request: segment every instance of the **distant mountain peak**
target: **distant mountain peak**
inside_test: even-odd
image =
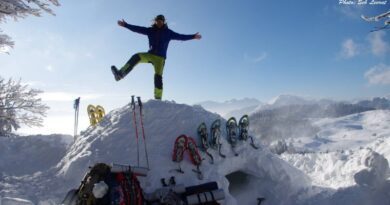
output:
[[[269,105],[278,105],[282,106],[283,105],[300,104],[306,104],[310,102],[311,101],[303,97],[295,95],[287,94],[283,94],[276,97],[275,97],[268,102]]]

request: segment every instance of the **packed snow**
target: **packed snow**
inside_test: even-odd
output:
[[[240,155],[235,157],[226,139],[222,139],[222,151],[228,158],[222,159],[215,150],[210,150],[215,159],[215,164],[210,164],[207,156],[201,151],[204,160],[200,168],[204,175],[204,179],[200,181],[192,170],[194,168],[187,155],[181,165],[185,173],[172,172],[178,165],[171,161],[174,139],[182,133],[197,139],[196,129],[201,122],[205,122],[209,127],[216,118],[226,122],[221,116],[205,110],[199,106],[191,106],[168,101],[159,101],[151,100],[144,104],[144,120],[150,168],[147,177],[138,177],[145,192],[150,193],[161,187],[160,179],[175,176],[177,183],[191,186],[215,180],[224,191],[226,199],[220,202],[227,205],[241,204],[257,204],[257,198],[262,197],[267,198],[261,205],[274,204],[288,205],[303,204],[343,204],[386,205],[390,204],[390,174],[388,161],[390,157],[390,110],[377,110],[350,115],[337,118],[313,119],[313,123],[320,127],[316,136],[290,139],[275,142],[269,147],[263,146],[259,136],[254,136],[256,144],[261,147],[257,150],[252,148],[248,142],[240,142],[236,150]],[[83,131],[73,143],[69,144],[70,136],[42,145],[42,141],[25,138],[1,138],[0,175],[0,204],[59,204],[69,189],[77,187],[89,167],[98,162],[115,163],[137,166],[137,145],[130,106],[126,105],[107,114],[103,121],[95,127],[90,127]],[[140,166],[146,167],[142,136],[140,137]],[[41,152],[45,149],[46,155],[40,162]],[[100,186],[97,195],[104,192],[104,186]],[[12,166],[13,161],[21,161],[17,166]],[[26,167],[24,172],[20,172],[24,163]],[[35,160],[39,165],[35,165],[30,159]],[[56,151],[55,146],[64,152]],[[221,136],[227,136],[224,131]]]

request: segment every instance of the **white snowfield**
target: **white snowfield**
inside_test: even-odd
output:
[[[217,151],[210,150],[215,159],[215,164],[210,164],[208,156],[201,152],[204,159],[200,168],[204,176],[204,180],[199,180],[193,171],[194,167],[187,154],[182,163],[183,174],[171,171],[179,166],[171,160],[174,139],[181,134],[193,137],[199,142],[196,132],[198,125],[204,121],[209,127],[213,121],[222,117],[211,113],[198,106],[190,106],[167,101],[157,101],[151,100],[144,104],[144,120],[150,168],[148,177],[139,177],[143,190],[149,193],[161,187],[160,179],[175,176],[177,183],[189,186],[205,183],[211,181],[217,181],[220,188],[224,189],[226,198],[220,204],[234,205],[239,204],[245,205],[257,204],[257,198],[262,197],[267,198],[261,205],[338,204],[389,205],[390,201],[389,167],[388,162],[390,155],[389,139],[390,113],[386,111],[374,111],[333,119],[324,119],[315,122],[322,128],[315,139],[294,140],[293,144],[300,150],[308,150],[314,153],[304,154],[284,154],[280,156],[271,153],[267,147],[260,146],[258,150],[253,149],[248,142],[239,142],[236,150],[240,155],[235,157],[225,138],[224,119],[222,125],[222,153],[226,155],[225,159],[220,157]],[[0,205],[9,204],[58,204],[69,189],[78,187],[89,166],[99,162],[126,164],[137,166],[137,144],[130,106],[126,105],[122,108],[110,112],[98,126],[89,128],[83,132],[69,148],[61,160],[51,168],[20,176],[12,175],[11,171],[0,171]],[[146,166],[143,139],[139,128],[140,166]],[[15,150],[14,154],[23,154],[26,150]],[[2,157],[0,163],[6,163],[7,157]],[[40,148],[32,146],[31,150]],[[255,143],[260,144],[257,137]]]

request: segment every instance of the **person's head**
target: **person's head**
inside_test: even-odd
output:
[[[154,19],[154,25],[158,27],[158,28],[162,28],[165,24],[165,18],[164,16],[160,14],[161,15],[157,15]]]

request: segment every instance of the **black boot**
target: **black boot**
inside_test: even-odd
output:
[[[111,68],[111,70],[114,76],[116,81],[118,81],[122,79],[123,78],[121,72],[115,67],[117,66],[112,65]]]

